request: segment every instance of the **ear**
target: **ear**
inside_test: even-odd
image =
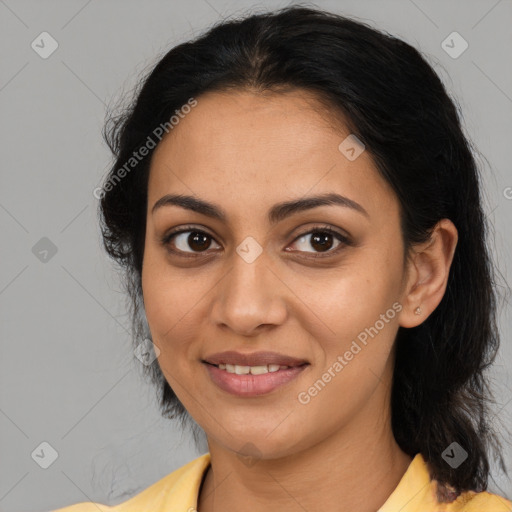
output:
[[[402,308],[399,319],[399,325],[406,328],[414,327],[422,323],[436,308],[443,298],[447,285],[449,273],[458,239],[458,233],[454,224],[448,219],[443,219],[436,224],[429,241],[413,247],[408,259],[407,266],[408,279],[402,298]],[[414,312],[420,307],[419,314]]]

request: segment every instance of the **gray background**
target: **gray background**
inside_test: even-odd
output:
[[[2,146],[0,201],[0,224],[2,231],[0,281],[0,332],[1,336],[0,379],[0,512],[44,511],[82,501],[96,501],[107,504],[120,503],[206,450],[196,449],[189,434],[159,416],[153,390],[142,378],[140,363],[132,354],[124,299],[118,279],[101,248],[96,217],[97,201],[92,194],[111,159],[100,135],[106,104],[132,88],[140,73],[154,65],[164,50],[201,32],[220,17],[288,5],[284,2],[239,2],[222,0],[152,1],[26,1],[0,0],[0,109],[0,138]],[[485,158],[480,160],[486,188],[485,209],[495,228],[494,253],[505,279],[510,275],[512,196],[511,150],[512,118],[512,75],[510,63],[512,8],[511,0],[451,1],[402,0],[373,1],[316,1],[319,7],[359,18],[402,38],[425,53],[461,106],[467,132]],[[512,425],[512,378],[511,305],[503,306],[499,320],[504,342],[493,375],[498,403],[497,414],[505,424]],[[447,55],[440,43],[453,31],[458,31],[470,46],[458,59]],[[45,30],[58,42],[58,49],[45,60],[30,45]],[[31,455],[44,441],[50,444],[59,456],[47,469],[42,469]],[[512,482],[495,469],[491,490],[512,497]],[[508,437],[505,441],[507,464],[512,471],[512,448]],[[38,252],[49,245],[48,238],[58,251],[54,255]]]

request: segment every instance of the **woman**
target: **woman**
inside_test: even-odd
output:
[[[477,167],[455,107],[437,75],[418,51],[402,41],[353,20],[315,9],[295,7],[220,23],[201,37],[170,50],[146,78],[131,107],[104,131],[116,161],[98,194],[105,249],[125,270],[127,290],[131,297],[135,344],[150,336],[157,358],[146,366],[159,391],[163,415],[197,423],[206,433],[209,451],[110,511],[129,511],[350,511],[368,512],[511,511],[512,501],[487,491],[491,451],[499,449],[488,410],[490,396],[483,370],[492,362],[498,346],[492,264],[486,241]],[[89,502],[59,510],[69,512],[95,511],[103,506]]]

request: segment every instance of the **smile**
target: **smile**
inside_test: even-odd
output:
[[[246,397],[258,396],[269,393],[282,386],[292,381],[300,375],[309,364],[305,363],[301,365],[289,367],[289,366],[273,364],[253,366],[248,366],[225,364],[214,365],[214,364],[203,362],[207,369],[211,380],[217,387],[226,392],[237,396]]]

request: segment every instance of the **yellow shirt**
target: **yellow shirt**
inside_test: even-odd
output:
[[[91,502],[84,502],[58,509],[52,512],[196,512],[198,493],[203,476],[210,464],[210,454],[206,453],[164,477],[141,492],[124,502],[114,506],[108,506]],[[439,504],[435,498],[435,482],[430,480],[426,464],[421,454],[416,454],[398,485],[378,512],[512,512],[512,502],[498,495],[485,492],[478,493],[471,491],[462,494],[450,504]]]

